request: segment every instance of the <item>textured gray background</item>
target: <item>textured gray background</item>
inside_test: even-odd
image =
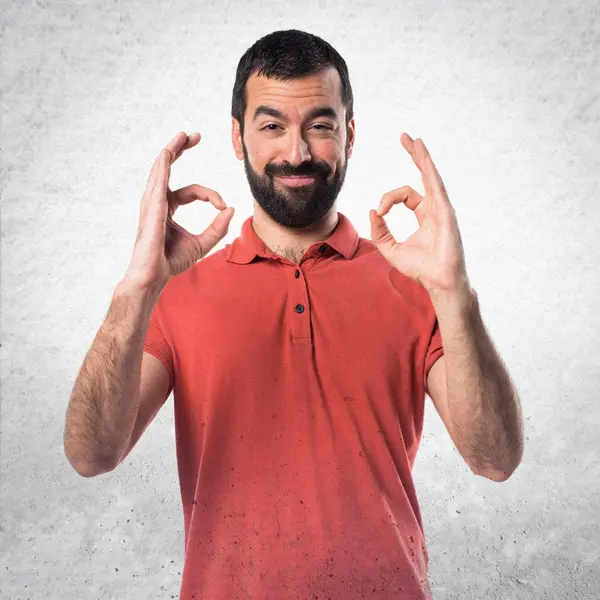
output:
[[[598,202],[600,87],[600,9],[594,0],[560,2],[450,1],[254,3],[175,1],[157,3],[104,1],[2,2],[1,452],[2,502],[0,595],[7,600],[177,598],[181,579],[184,536],[176,467],[171,396],[124,464],[115,472],[91,479],[80,478],[64,458],[62,442],[65,412],[77,371],[107,311],[112,291],[127,267],[135,238],[140,198],[155,155],[180,130],[202,133],[203,140],[173,167],[173,188],[197,182],[217,190],[237,210],[228,235],[212,252],[233,241],[253,207],[242,164],[235,159],[230,140],[230,96],[238,59],[255,40],[275,29],[300,28],[326,38],[347,60],[355,96],[356,146],[337,207],[369,239],[368,213],[386,191],[407,184],[423,191],[419,173],[398,140],[402,131],[426,141],[456,209],[472,283],[479,294],[484,320],[522,395],[527,437],[524,461],[511,479],[501,485],[473,475],[455,449],[429,398],[423,441],[414,471],[430,554],[430,576],[435,599],[590,599],[600,594],[599,457],[599,333]],[[178,221],[197,234],[216,214],[214,207],[199,202],[178,211]],[[386,219],[399,240],[417,227],[413,214],[398,205]]]

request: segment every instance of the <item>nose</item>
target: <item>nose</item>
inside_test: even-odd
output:
[[[285,150],[283,153],[282,159],[288,162],[293,166],[298,166],[303,163],[311,161],[311,155],[308,144],[301,133],[290,132]]]

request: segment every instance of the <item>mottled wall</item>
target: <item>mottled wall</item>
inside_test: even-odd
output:
[[[197,182],[217,190],[237,210],[228,234],[215,251],[234,240],[253,208],[242,164],[235,159],[230,140],[230,100],[237,60],[256,39],[275,29],[300,28],[330,40],[348,62],[355,96],[356,144],[338,206],[368,239],[368,214],[386,191],[408,184],[422,191],[420,175],[398,140],[402,131],[424,139],[443,178],[459,220],[471,281],[479,295],[484,319],[520,391],[526,422],[526,453],[519,470],[504,484],[473,476],[455,448],[429,399],[424,437],[415,472],[431,559],[430,576],[436,599],[591,599],[600,593],[599,463],[600,375],[598,352],[600,276],[598,266],[600,117],[600,10],[593,0],[558,2],[328,2],[164,2],[120,1],[34,2],[2,1],[1,460],[2,522],[0,595],[7,599],[177,598],[183,557],[183,533],[175,455],[171,396],[128,459],[115,472],[92,479],[80,478],[65,460],[62,443],[65,411],[78,369],[106,313],[113,289],[126,270],[136,232],[140,199],[153,158],[178,131],[201,132],[203,140],[173,167],[172,188]],[[197,234],[216,216],[213,206],[197,203],[179,210],[178,221]],[[416,220],[407,208],[398,205],[386,219],[399,240],[416,230]]]

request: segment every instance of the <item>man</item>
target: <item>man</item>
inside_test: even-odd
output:
[[[474,473],[502,482],[520,463],[523,450],[522,416],[517,392],[483,325],[474,290],[470,288],[456,216],[424,142],[403,134],[400,141],[422,173],[425,197],[406,185],[383,195],[379,212],[370,211],[371,240],[361,239],[347,217],[336,211],[336,200],[343,183],[355,136],[351,89],[345,61],[326,41],[301,31],[277,31],[258,40],[239,61],[233,93],[232,140],[237,158],[243,160],[254,201],[254,215],[243,223],[241,235],[223,249],[198,262],[226,233],[232,213],[215,191],[195,185],[172,192],[167,186],[171,163],[200,138],[179,133],[155,161],[141,207],[138,237],[129,269],[116,290],[112,307],[76,382],[67,417],[64,448],[73,466],[85,477],[112,470],[124,460],[173,389],[178,463],[185,528],[185,560],[180,597],[184,600],[250,598],[431,599],[427,575],[428,558],[419,506],[411,472],[422,433],[425,393],[429,394],[459,451]],[[176,207],[198,198],[222,210],[206,233],[194,236],[172,221]],[[382,218],[398,202],[416,213],[420,229],[402,244],[395,241]]]

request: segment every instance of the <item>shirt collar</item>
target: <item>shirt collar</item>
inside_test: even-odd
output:
[[[273,254],[254,230],[252,223],[255,217],[251,216],[244,221],[241,230],[241,235],[235,239],[229,247],[226,257],[229,262],[240,264],[247,264],[253,261],[256,256],[273,259],[281,259],[278,255]],[[330,237],[323,241],[313,243],[307,250],[307,254],[312,253],[318,255],[322,254],[321,248],[332,249],[347,259],[351,259],[358,246],[359,236],[355,228],[346,216],[338,212],[338,223]]]

